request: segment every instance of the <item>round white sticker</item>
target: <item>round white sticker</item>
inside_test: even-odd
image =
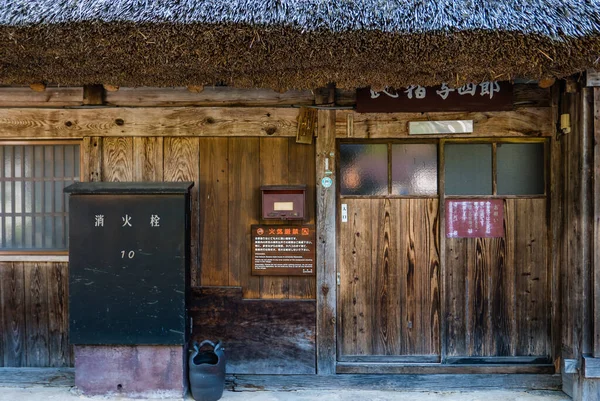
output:
[[[333,183],[332,179],[329,177],[324,177],[321,182],[323,187],[327,188],[331,187],[331,186]]]

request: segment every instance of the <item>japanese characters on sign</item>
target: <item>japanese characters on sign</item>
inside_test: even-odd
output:
[[[315,275],[315,231],[312,225],[293,226],[271,225],[255,225],[251,226],[252,234],[252,275]]]
[[[104,227],[105,221],[105,214],[97,214],[93,216],[95,219],[94,223],[94,227]],[[160,227],[160,216],[156,214],[151,214],[149,218],[149,227]],[[122,223],[121,227],[133,227],[132,218],[129,214],[124,214],[126,215],[121,216],[121,221]]]
[[[512,109],[512,85],[508,82],[489,81],[480,83],[469,83],[457,88],[452,88],[445,83],[436,87],[426,87],[415,85],[400,89],[386,88],[381,91],[375,91],[369,88],[362,88],[357,90],[357,111],[362,113],[373,112],[410,112],[433,111],[503,111]]]
[[[458,199],[446,200],[446,238],[503,237],[504,236],[503,217],[503,199],[480,199],[474,200]]]

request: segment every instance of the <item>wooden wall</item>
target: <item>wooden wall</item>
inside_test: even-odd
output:
[[[242,286],[245,298],[272,298],[313,299],[315,295],[315,279],[308,277],[259,277],[250,275],[250,224],[266,223],[260,220],[260,186],[271,184],[308,184],[308,222],[314,224],[315,213],[314,208],[314,146],[294,143],[296,138],[216,137],[94,137],[84,141],[86,175],[90,180],[113,181],[194,181],[195,185],[192,191],[192,284],[199,286]]]
[[[446,238],[445,268],[447,276],[446,309],[447,315],[446,336],[448,357],[464,356],[469,357],[551,356],[550,323],[550,309],[551,303],[549,287],[547,200],[543,199],[504,199],[504,238]]]
[[[57,367],[70,366],[72,362],[72,351],[68,341],[68,267],[66,263],[0,262],[0,367]]]

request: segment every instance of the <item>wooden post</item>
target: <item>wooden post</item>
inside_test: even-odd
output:
[[[317,233],[316,263],[317,289],[317,372],[320,375],[332,375],[336,373],[336,293],[337,287],[336,272],[336,206],[335,125],[336,119],[334,110],[318,110],[318,134],[316,142],[316,163],[317,213],[316,229]],[[322,180],[327,177],[334,182],[329,186],[324,186]],[[328,103],[334,103],[331,98]]]
[[[600,358],[600,246],[597,245],[600,243],[600,86],[594,89],[594,104],[593,108],[594,116],[594,165],[593,169],[594,183],[594,219],[593,224],[594,230],[593,239],[593,289],[594,293],[592,311],[594,332],[593,335],[593,354],[595,358]]]

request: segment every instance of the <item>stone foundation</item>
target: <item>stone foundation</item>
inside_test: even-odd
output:
[[[132,398],[181,398],[187,393],[187,356],[183,346],[144,346],[75,346],[75,384],[84,395],[116,395]]]

